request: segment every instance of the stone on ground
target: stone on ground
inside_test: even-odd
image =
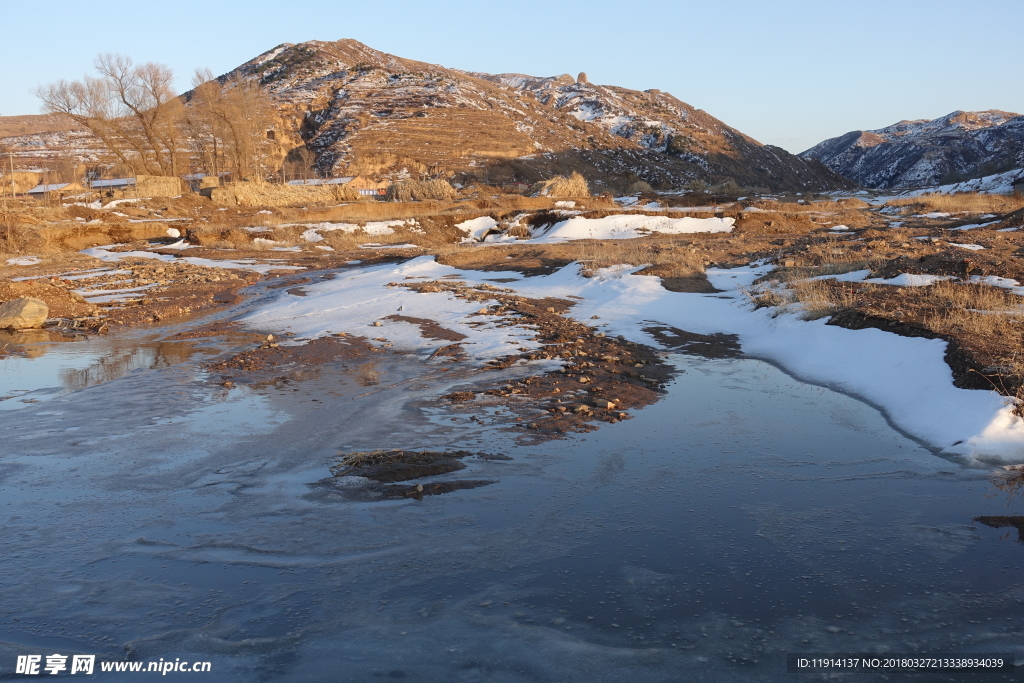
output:
[[[23,297],[0,304],[0,329],[27,329],[41,327],[48,316],[48,308],[45,302],[39,299],[31,297]]]

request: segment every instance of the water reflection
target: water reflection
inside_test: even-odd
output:
[[[978,516],[973,520],[992,528],[1015,528],[1018,533],[1017,542],[1024,544],[1024,516]],[[1000,538],[1009,538],[1008,534]]]
[[[35,330],[16,332],[0,332],[0,349],[5,349],[10,355],[0,358],[0,410],[12,410],[113,381],[135,371],[157,370],[182,363],[201,355],[213,355],[232,343],[228,336],[196,339],[174,339],[173,335],[181,326],[171,326],[157,331],[149,330],[143,334],[130,332],[124,336],[87,336],[52,330]]]
[[[47,345],[52,342],[75,341],[76,337],[66,337],[59,332],[41,329],[31,329],[18,331],[0,330],[0,349],[16,353],[20,356],[28,358],[36,358],[42,356],[47,350]]]
[[[59,374],[61,383],[68,392],[77,391],[114,380],[136,370],[145,369],[149,370],[167,367],[185,361],[197,351],[194,344],[186,342],[158,342],[151,346],[114,351],[108,355],[99,357],[95,362],[85,368],[62,368]]]

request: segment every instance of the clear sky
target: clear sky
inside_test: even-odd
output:
[[[167,3],[52,0],[44,3],[5,1],[3,9],[5,69],[0,80],[0,115],[39,113],[39,104],[29,91],[35,85],[63,78],[81,78],[99,52],[114,52],[171,65],[183,90],[196,66],[222,73],[281,43],[354,38],[374,48],[400,56],[466,70],[547,75],[585,71],[593,83],[666,91],[757,139],[797,153],[826,138],[857,129],[879,128],[903,119],[934,118],[956,110],[1002,109],[1024,114],[1024,70],[1020,50],[1024,0],[884,0],[825,0],[592,1],[436,2],[393,0],[294,2],[255,0],[179,1]]]

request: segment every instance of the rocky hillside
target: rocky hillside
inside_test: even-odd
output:
[[[381,176],[427,173],[498,183],[515,181],[528,182],[577,169],[600,186],[619,192],[640,179],[660,188],[679,187],[696,180],[711,184],[735,181],[738,185],[776,190],[825,190],[851,187],[850,182],[814,159],[802,159],[774,146],[766,146],[668,94],[655,90],[640,92],[612,86],[597,86],[567,75],[543,78],[512,74],[492,75],[460,71],[388,55],[351,40],[280,45],[223,76],[253,79],[270,92],[280,108],[278,140],[298,158],[304,149],[312,151],[319,171],[336,175],[363,174]]]
[[[957,111],[935,120],[904,121],[882,129],[854,132],[824,141],[799,155],[806,159],[819,160],[835,171],[866,187],[879,188],[917,188],[944,185],[1004,172],[1024,167],[1024,116],[1002,111],[991,110],[982,112]]]

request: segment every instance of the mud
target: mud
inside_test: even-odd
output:
[[[259,386],[284,381],[301,381],[318,367],[327,363],[342,361],[370,360],[384,351],[370,344],[364,337],[341,336],[319,338],[302,344],[284,345],[277,341],[266,340],[257,347],[234,354],[229,358],[210,363],[205,366],[210,373],[219,377],[214,380],[225,386],[240,384]]]
[[[519,440],[526,443],[556,438],[567,433],[592,431],[602,422],[614,423],[629,417],[628,411],[651,405],[661,397],[665,383],[673,377],[675,371],[650,348],[620,339],[607,337],[596,329],[565,316],[575,303],[571,300],[554,298],[531,299],[520,296],[513,291],[488,285],[470,287],[460,281],[436,281],[390,284],[418,291],[432,292],[445,291],[466,300],[499,301],[481,310],[481,314],[502,316],[506,325],[529,325],[542,345],[541,349],[513,354],[491,361],[488,370],[504,370],[522,361],[560,359],[566,364],[559,372],[531,375],[521,379],[482,389],[477,382],[472,391],[450,392],[443,400],[458,412],[503,408],[502,420],[526,431]]]
[[[340,456],[340,462],[331,468],[331,472],[335,477],[354,476],[363,477],[378,482],[393,483],[457,471],[466,468],[460,459],[472,456],[472,451],[439,452],[425,451],[420,452],[393,449],[380,451],[349,453]]]
[[[393,315],[385,316],[385,319],[394,321],[407,322],[419,326],[422,336],[434,339],[452,341],[460,341],[466,338],[466,335],[443,327],[435,321],[429,319],[398,315]]]

